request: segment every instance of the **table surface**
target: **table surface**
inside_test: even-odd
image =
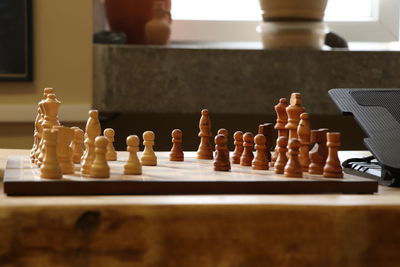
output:
[[[400,197],[397,196],[400,192],[400,188],[392,188],[383,186],[379,186],[379,192],[372,195],[351,195],[337,194],[315,195],[205,195],[165,196],[69,196],[49,197],[45,196],[41,197],[8,197],[3,192],[3,184],[0,182],[0,206],[39,206],[44,205],[48,206],[59,205],[140,205],[220,205],[224,204],[229,205],[311,205],[327,205],[331,206],[350,205],[400,205]],[[25,156],[29,155],[29,150],[0,149],[0,177],[3,177],[5,167],[8,155],[18,155]],[[341,151],[339,157],[343,160],[352,157],[361,157],[369,154],[365,151]],[[118,152],[122,154],[127,152]]]

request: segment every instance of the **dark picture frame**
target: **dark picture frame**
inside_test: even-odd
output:
[[[0,81],[33,81],[33,58],[32,53],[33,49],[32,16],[32,0],[0,0]]]

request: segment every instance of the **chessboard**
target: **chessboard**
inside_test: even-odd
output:
[[[184,152],[185,160],[181,162],[177,161],[169,161],[169,152],[156,152],[158,161],[157,166],[143,166],[142,175],[123,175],[123,166],[129,156],[127,152],[118,152],[118,161],[108,161],[111,170],[109,178],[91,178],[80,173],[80,165],[75,163],[75,174],[66,174],[60,179],[46,179],[40,178],[40,172],[37,166],[31,163],[29,157],[19,157],[13,156],[9,157],[4,176],[4,192],[9,195],[140,195],[199,194],[316,194],[325,193],[366,194],[378,192],[378,185],[376,181],[352,175],[345,173],[343,178],[325,178],[321,175],[311,175],[305,172],[302,178],[290,178],[275,174],[273,170],[254,170],[250,167],[233,164],[231,170],[227,172],[216,172],[213,168],[213,160],[197,160],[195,152]]]

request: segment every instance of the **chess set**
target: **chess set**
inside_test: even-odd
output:
[[[276,124],[268,123],[259,124],[257,136],[250,132],[236,131],[233,135],[235,150],[230,152],[227,145],[229,137],[227,129],[220,129],[214,138],[215,152],[212,148],[212,136],[210,115],[207,109],[202,109],[199,125],[200,144],[197,152],[182,152],[183,132],[176,128],[172,132],[172,147],[170,152],[155,152],[153,148],[156,137],[154,131],[147,131],[142,134],[144,150],[140,152],[140,138],[136,135],[131,135],[126,138],[127,152],[116,152],[113,145],[115,132],[112,128],[105,129],[102,136],[98,110],[90,110],[85,131],[77,127],[62,126],[58,119],[58,111],[61,103],[56,97],[52,88],[45,88],[43,98],[38,105],[38,112],[35,122],[34,143],[29,157],[9,156],[4,176],[4,192],[9,195],[93,195],[116,194],[264,194],[338,193],[357,194],[376,193],[378,188],[376,181],[344,173],[339,161],[340,133],[331,132],[327,129],[312,130],[309,115],[302,106],[301,93],[292,93],[289,104],[285,98],[280,99],[275,108],[277,116]],[[275,149],[272,138],[274,129],[278,131]]]

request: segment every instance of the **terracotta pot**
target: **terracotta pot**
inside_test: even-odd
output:
[[[328,0],[259,0],[260,5],[262,10],[264,11],[263,16],[264,21],[279,20],[297,20],[295,19],[316,20],[321,21],[323,20],[326,7]]]
[[[152,10],[153,2],[152,0],[105,0],[105,6],[106,12],[109,24],[112,31],[123,32],[127,35],[127,43],[132,44],[146,44],[145,27],[146,23],[152,19],[153,14]],[[171,0],[162,0],[165,4],[166,10],[171,11]]]

